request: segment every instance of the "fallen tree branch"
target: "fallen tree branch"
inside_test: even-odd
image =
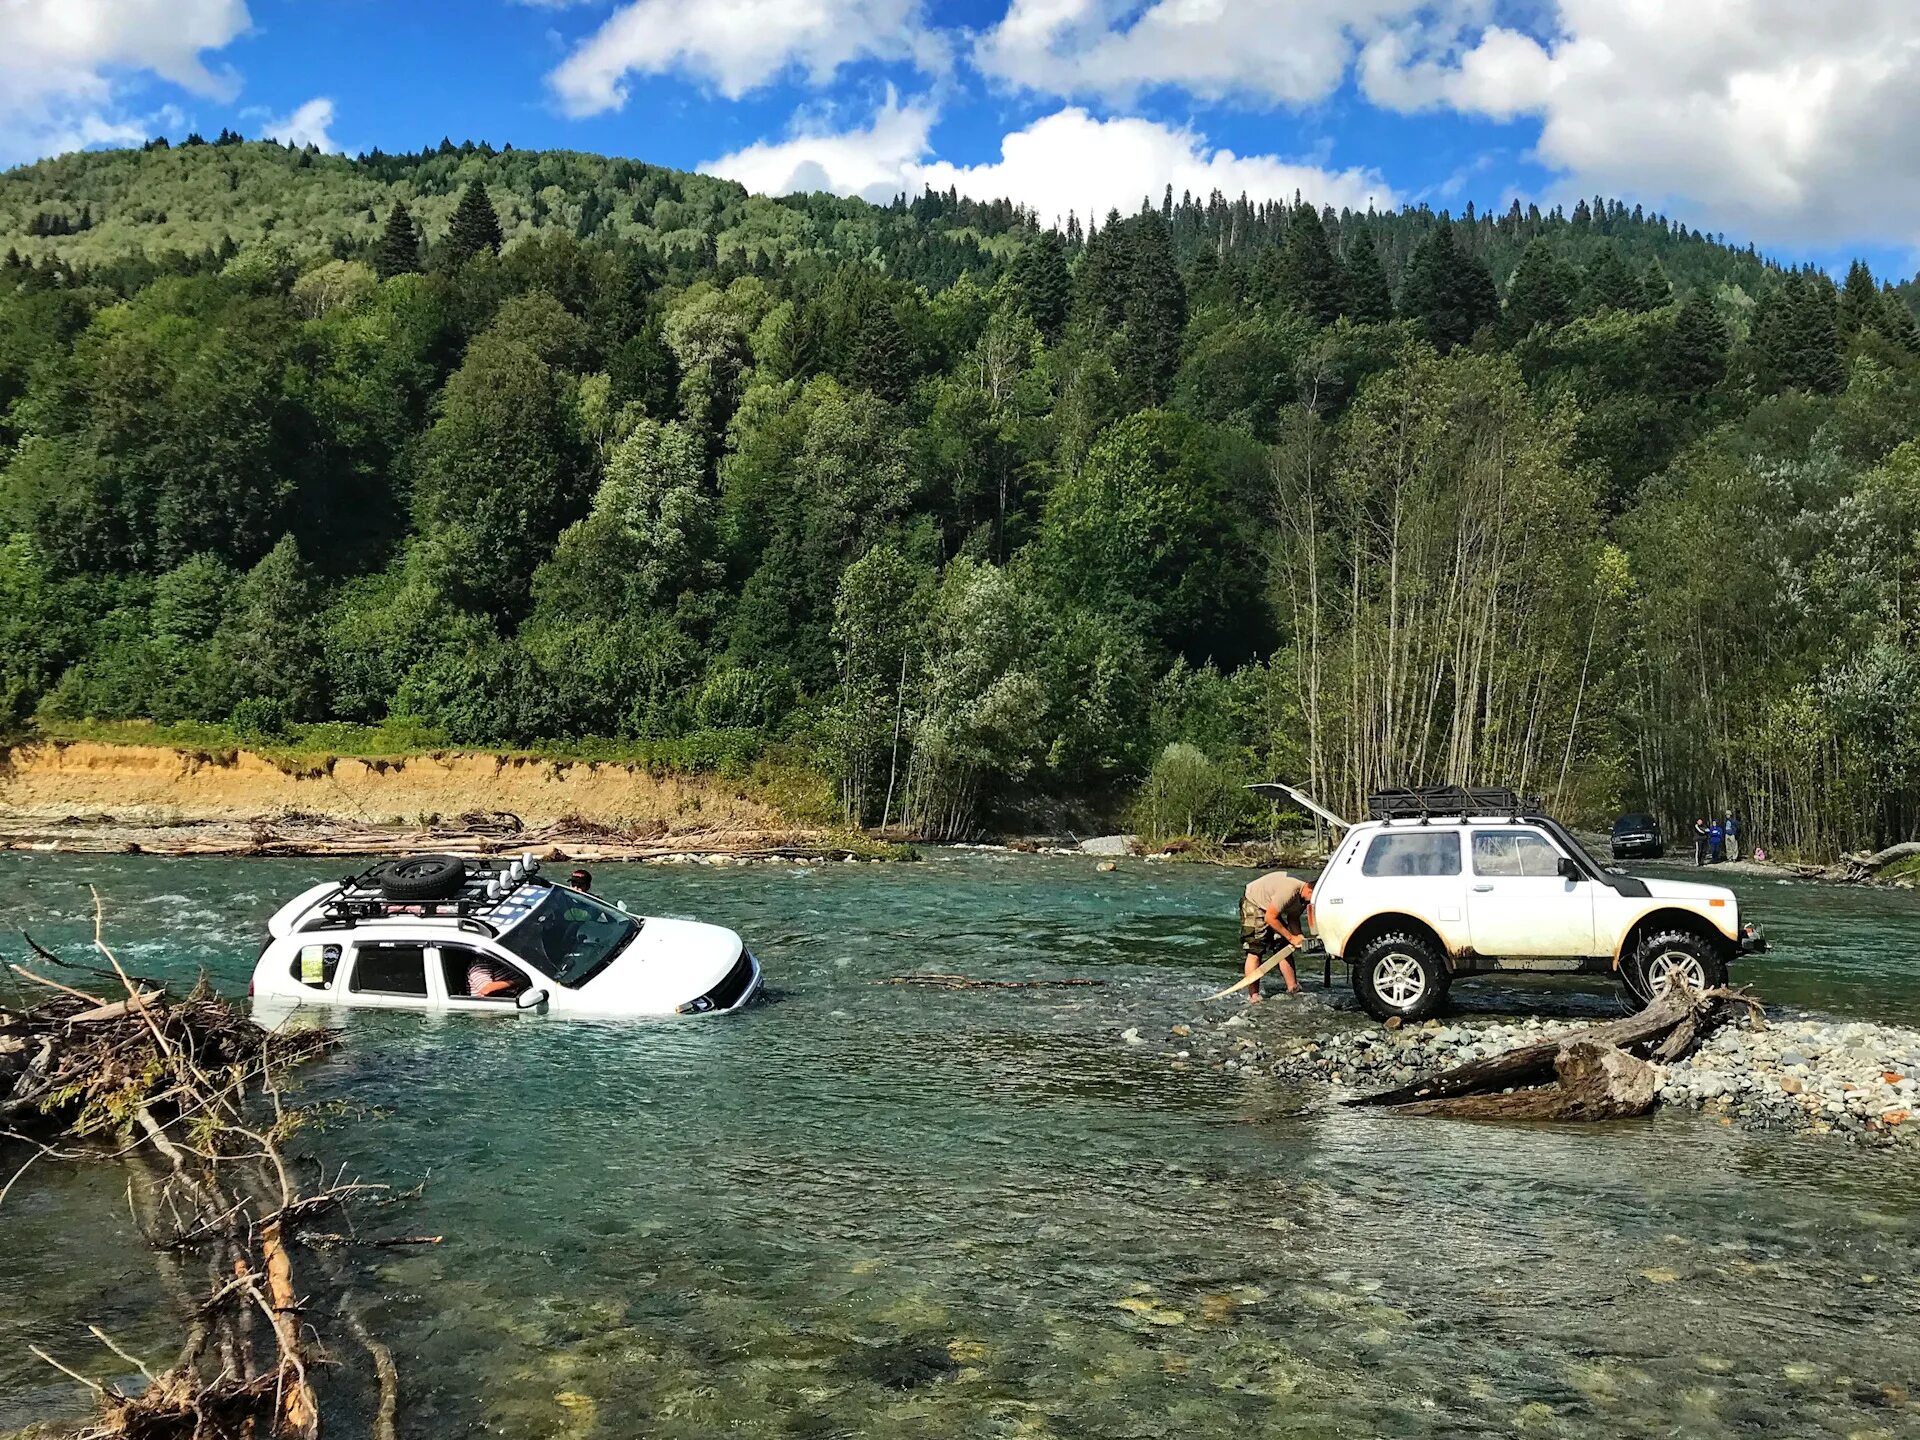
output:
[[[1030,989],[1104,986],[1107,982],[1099,979],[1077,978],[1024,980],[1017,981],[985,979],[949,974],[914,974],[886,978],[871,983],[946,989]]]

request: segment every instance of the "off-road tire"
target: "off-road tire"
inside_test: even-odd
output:
[[[1656,982],[1664,989],[1666,974],[1649,979],[1650,972],[1682,973],[1698,989],[1713,989],[1726,985],[1728,977],[1726,958],[1721,948],[1699,933],[1688,930],[1668,930],[1644,938],[1621,966],[1622,985],[1630,1008],[1637,1012],[1653,1002]]]
[[[1352,986],[1361,1006],[1373,1017],[1383,1021],[1396,1017],[1408,1022],[1426,1019],[1438,1011],[1445,1002],[1451,977],[1440,954],[1431,943],[1409,932],[1390,932],[1368,941],[1352,965]]]
[[[410,903],[443,900],[458,894],[467,877],[467,862],[459,857],[444,855],[423,855],[398,858],[377,866],[373,876],[386,899]]]

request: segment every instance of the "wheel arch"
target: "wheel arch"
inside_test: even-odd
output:
[[[1735,945],[1713,922],[1695,911],[1675,906],[1661,906],[1648,911],[1635,920],[1627,929],[1614,953],[1613,968],[1617,971],[1625,958],[1635,952],[1643,941],[1653,935],[1674,930],[1684,931],[1697,935],[1717,948],[1724,959],[1732,959]]]
[[[1383,912],[1370,917],[1349,933],[1343,948],[1342,958],[1344,963],[1353,964],[1352,958],[1362,953],[1367,946],[1382,935],[1399,932],[1411,933],[1432,946],[1435,952],[1441,956],[1450,973],[1454,967],[1455,957],[1451,949],[1431,924],[1414,916],[1401,912]]]

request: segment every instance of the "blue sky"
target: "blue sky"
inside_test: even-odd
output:
[[[1738,0],[1663,5],[1623,0],[454,0],[7,0],[0,4],[0,163],[190,128],[279,134],[349,151],[417,148],[446,136],[600,151],[729,175],[756,189],[826,188],[878,197],[930,183],[982,196],[1012,194],[1049,218],[1133,204],[1164,187],[1309,197],[1337,204],[1567,202],[1582,194],[1613,194],[1782,256],[1833,266],[1862,253],[1886,276],[1913,273],[1920,222],[1920,5],[1911,0]]]

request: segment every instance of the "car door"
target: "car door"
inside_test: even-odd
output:
[[[427,947],[417,942],[391,941],[358,941],[354,947],[338,997],[342,1003],[364,1008],[388,1008],[422,1010],[434,1007],[436,1003],[428,986]]]
[[[1561,852],[1541,832],[1520,828],[1476,828],[1471,832],[1468,898],[1469,927],[1473,948],[1482,955],[1501,957],[1584,957],[1593,953],[1594,936],[1593,885],[1584,878],[1572,881],[1560,873]]]
[[[447,944],[435,947],[429,973],[439,977],[445,1008],[458,1011],[501,1013],[515,1012],[520,994],[531,988],[542,988],[524,966],[493,951],[472,945]],[[477,995],[472,992],[483,972],[488,976],[509,981],[512,988],[492,994]]]

